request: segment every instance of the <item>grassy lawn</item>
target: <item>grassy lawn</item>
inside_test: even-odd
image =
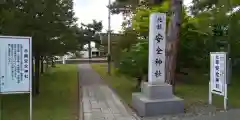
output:
[[[57,68],[48,68],[51,69],[40,78],[40,95],[33,98],[33,120],[77,120],[78,110],[78,89],[77,74],[77,70],[76,65],[57,65]],[[7,95],[1,96],[1,109],[2,107],[1,116],[2,120],[28,120],[29,112],[29,95]]]
[[[203,104],[207,104],[208,100],[208,83],[209,77],[207,76],[196,74],[192,74],[188,76],[187,80],[177,84],[176,89],[176,95],[184,99],[186,107],[187,108],[193,104],[199,104],[199,105]],[[132,92],[136,92],[135,88],[136,82],[133,78],[126,77],[118,74],[112,68],[112,74],[110,77],[107,73],[107,65],[105,64],[92,64],[92,67],[103,77],[106,82],[107,83],[113,87],[119,95],[126,103],[130,104],[131,102],[131,98]],[[240,107],[240,97],[239,92],[240,94],[240,87],[239,89],[240,84],[239,80],[236,79],[240,77],[233,77],[233,80],[232,80],[228,90],[229,98],[229,105],[232,107]],[[223,108],[223,97],[214,95],[213,98],[213,104],[217,106],[219,108]]]

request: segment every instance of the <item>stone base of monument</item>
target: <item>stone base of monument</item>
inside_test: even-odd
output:
[[[162,83],[161,83],[154,85],[150,85],[149,83],[145,82],[143,85],[142,92],[140,93],[133,93],[132,96],[132,105],[133,107],[136,111],[139,116],[144,117],[150,117],[163,115],[170,114],[174,114],[183,113],[184,111],[184,103],[183,99],[177,97],[173,95],[172,88],[172,86],[168,84]]]

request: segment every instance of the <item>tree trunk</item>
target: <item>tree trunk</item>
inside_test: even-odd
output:
[[[41,68],[40,66],[41,70],[42,71],[40,71],[42,75],[44,72],[44,58],[45,57],[41,56],[40,62],[41,64]]]
[[[46,71],[47,71],[49,63],[48,58],[46,55],[44,59],[46,61],[45,70]]]
[[[136,89],[141,89],[142,77],[140,76],[137,77],[137,82]]]
[[[51,67],[57,67],[55,66],[54,57],[52,57],[51,60],[52,61],[51,64],[52,62]]]
[[[39,85],[40,73],[39,69],[40,71],[40,56],[37,54],[36,53],[35,60],[35,90],[34,90],[37,96],[40,92],[39,87]]]
[[[90,60],[92,56],[91,55],[91,42],[92,41],[88,42],[88,50],[89,58]]]
[[[170,53],[167,61],[168,61],[167,65],[167,69],[169,73],[167,73],[167,82],[171,84],[173,89],[173,92],[175,92],[175,88],[176,72],[176,62],[178,50],[180,38],[179,34],[180,32],[181,23],[182,5],[182,0],[172,0],[172,6],[171,6],[173,14],[172,17],[168,30],[169,31],[168,38],[169,40],[167,41],[171,41],[168,46],[170,49],[169,53]]]

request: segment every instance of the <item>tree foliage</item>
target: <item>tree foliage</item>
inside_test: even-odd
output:
[[[138,33],[140,36],[147,37],[149,33],[149,18],[150,14],[154,12],[158,12],[167,13],[169,9],[169,1],[167,1],[160,5],[152,6],[154,7],[149,8],[143,5],[138,7],[136,10],[136,12],[134,16],[133,15],[132,24],[133,29],[135,29]],[[169,17],[167,17],[167,24],[169,20]]]
[[[93,20],[92,23],[86,24],[82,23],[81,26],[81,28],[79,30],[79,42],[83,44],[89,43],[89,41],[92,41],[97,43],[100,44],[100,37],[98,33],[102,31],[103,28],[102,21],[99,21],[99,22],[95,20]]]
[[[70,44],[65,44],[65,42],[76,42],[75,39],[70,39],[66,40],[67,37],[74,37],[74,30],[73,30],[76,25],[75,23],[76,19],[74,17],[73,6],[73,2],[70,0],[53,0],[49,1],[47,0],[35,1],[29,0],[13,1],[9,1],[1,4],[0,13],[1,17],[0,19],[1,23],[1,28],[0,30],[1,34],[6,35],[30,36],[33,38],[33,53],[38,55],[43,54],[47,54],[51,53],[52,48],[53,44],[59,46],[66,46]],[[61,44],[57,45],[56,44]]]
[[[133,77],[137,77],[141,76],[145,74],[145,75],[147,74],[148,64],[148,42],[145,40],[139,40],[138,43],[134,44],[129,50],[127,49],[123,50],[123,54],[121,58],[119,68],[119,72],[126,74]]]
[[[240,47],[240,37],[237,32],[240,28],[239,24],[240,8],[236,7],[240,5],[234,0],[195,0],[190,8],[190,13],[192,14],[187,13],[185,6],[182,15],[182,20],[180,32],[180,45],[178,53],[177,62],[177,71],[180,72],[182,68],[188,68],[196,70],[202,70],[208,73],[209,65],[209,53],[212,52],[221,51],[221,47],[225,47],[224,51],[230,50],[230,56],[234,62],[234,66],[238,66],[238,60],[240,56],[238,51]],[[147,49],[148,40],[147,40],[149,32],[149,17],[150,13],[155,12],[163,12],[168,13],[169,6],[169,1],[167,1],[162,4],[149,7],[150,6],[142,5],[138,6],[134,11],[136,11],[132,14],[131,25],[129,28],[131,28],[136,31],[137,35],[138,42],[130,47],[129,49],[122,51],[121,60],[119,67],[119,72],[126,74],[130,76],[138,77],[142,75],[146,75],[147,73],[148,47]],[[168,14],[167,20],[168,22],[170,18]],[[145,40],[139,40],[143,38],[147,38]],[[230,49],[227,47],[230,46]]]
[[[122,50],[129,51],[133,44],[137,43],[137,34],[135,30],[134,32],[134,30],[130,28],[126,28],[122,34],[117,37],[111,37],[117,39],[115,40],[112,39],[112,41],[116,41],[115,47],[114,45],[112,48],[112,52],[113,51],[112,57],[114,61],[116,66],[118,66],[120,59],[122,55]]]
[[[101,21],[97,22],[99,21],[93,20],[92,23],[86,24],[84,24],[82,23],[80,28],[77,31],[78,38],[78,42],[82,45],[81,48],[83,48],[83,45],[88,44],[88,50],[89,58],[91,58],[91,42],[95,42],[98,46],[101,43],[99,34],[98,33],[102,30],[103,26]]]
[[[73,4],[73,0],[7,0],[0,5],[0,34],[4,35],[15,36],[28,36],[32,37],[32,43],[33,55],[35,59],[35,68],[36,70],[34,75],[35,77],[33,88],[34,86],[34,93],[39,94],[39,74],[40,62],[41,58],[46,58],[42,56],[51,56],[65,53],[68,51],[73,51],[77,49],[78,45],[76,31],[77,27],[76,22],[76,18],[74,17]]]
[[[215,44],[226,44],[224,45],[220,45],[225,47],[225,50],[229,49],[230,55],[232,57],[233,61],[238,60],[239,56],[238,49],[239,51],[239,40],[240,42],[239,35],[236,31],[240,30],[239,18],[240,20],[240,8],[239,10],[240,3],[235,0],[197,0],[199,1],[194,1],[191,10],[193,14],[199,21],[199,27],[202,31],[207,32],[211,34],[211,40],[215,42]],[[221,46],[214,46],[219,48]]]

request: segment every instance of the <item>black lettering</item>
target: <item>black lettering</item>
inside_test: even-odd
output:
[[[220,73],[218,72],[216,72],[216,77],[220,77]]]
[[[28,78],[28,75],[25,74],[24,77],[27,78]]]
[[[157,20],[158,24],[160,22],[162,22],[162,18],[160,17],[158,17]]]
[[[162,29],[162,24],[157,24],[157,28],[158,30]]]
[[[28,65],[26,64],[25,63],[24,68],[28,68]]]
[[[160,58],[156,58],[155,63],[157,65],[158,65],[162,64],[162,60]]]
[[[24,58],[28,58],[28,54],[24,54]]]
[[[155,77],[158,77],[162,75],[161,71],[160,70],[156,70],[155,75]]]
[[[163,40],[163,36],[159,33],[155,38],[155,40],[158,42],[156,43],[160,43],[161,40]]]
[[[221,68],[219,66],[215,66],[215,69],[218,70]]]
[[[26,49],[24,49],[24,52],[27,53],[29,51]]]
[[[163,54],[160,52],[164,51],[160,48],[159,49],[159,45],[156,51],[157,51],[157,54]]]

